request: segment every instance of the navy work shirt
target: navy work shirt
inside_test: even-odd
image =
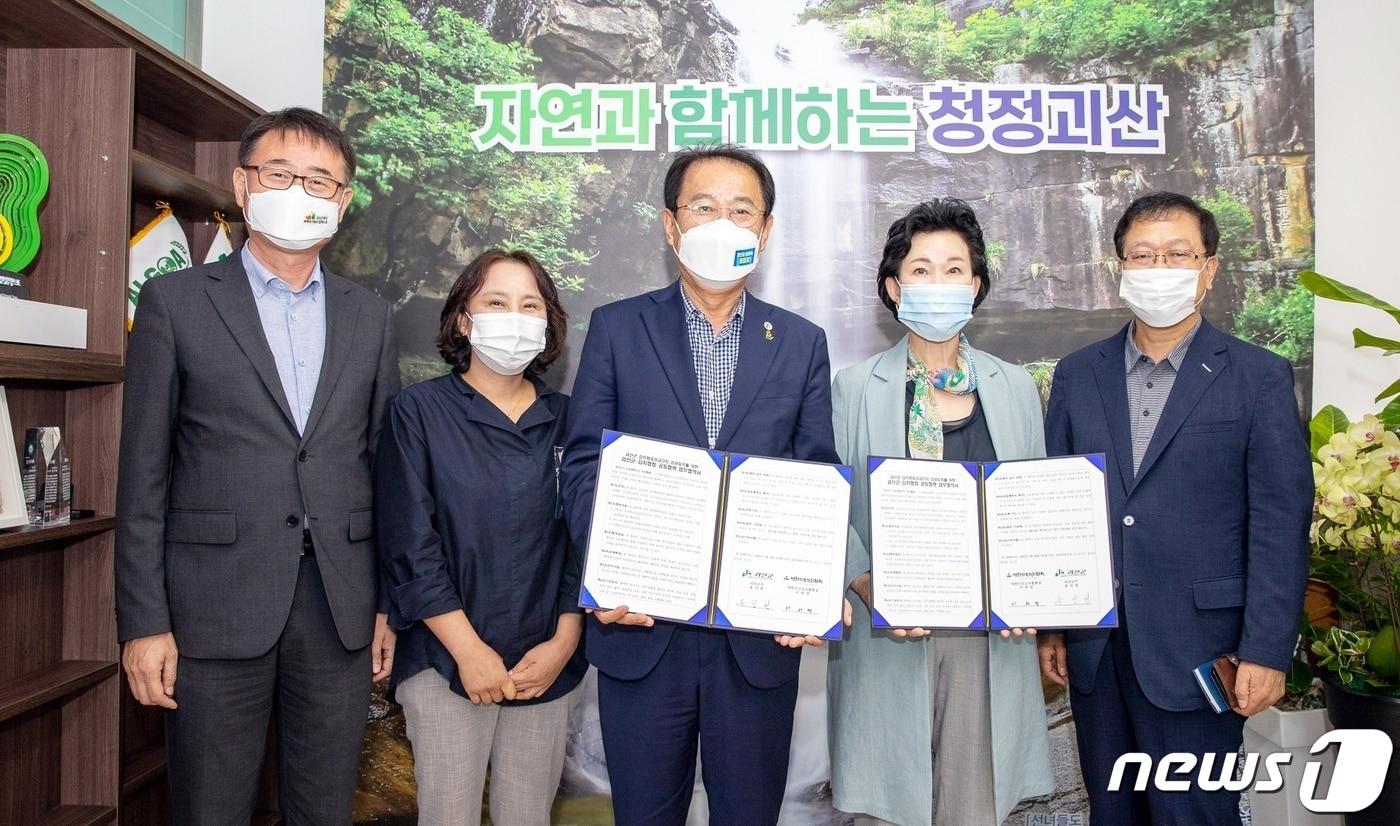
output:
[[[514,424],[498,408],[454,373],[406,387],[389,405],[376,458],[376,519],[380,554],[391,596],[390,624],[399,631],[390,690],[426,668],[435,668],[458,694],[466,696],[453,657],[422,620],[462,608],[480,638],[512,669],[528,650],[554,636],[559,615],[577,610],[580,568],[561,515],[556,446],[562,445],[568,397],[533,379],[538,398]],[[544,696],[521,704],[551,701],[576,687],[587,668],[580,646]]]

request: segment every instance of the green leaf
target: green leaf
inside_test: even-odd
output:
[[[1316,414],[1311,421],[1309,427],[1311,442],[1311,450],[1314,454],[1326,444],[1334,434],[1345,431],[1351,424],[1344,413],[1338,408],[1332,405],[1327,405]]]
[[[1376,396],[1375,401],[1378,402],[1395,394],[1400,393],[1400,379],[1397,379],[1396,381],[1382,391]]]
[[[1354,348],[1374,347],[1384,350],[1384,355],[1388,356],[1400,353],[1400,340],[1389,339],[1373,335],[1357,328],[1353,330]]]
[[[1305,661],[1296,657],[1292,662],[1286,678],[1286,692],[1291,695],[1298,695],[1307,691],[1313,682],[1314,676],[1311,666]]]
[[[1391,430],[1395,430],[1400,429],[1400,395],[1389,402],[1379,415],[1380,420],[1386,429]]]
[[[1388,313],[1398,322],[1400,322],[1400,309],[1368,293],[1312,271],[1301,271],[1298,279],[1310,292],[1319,297],[1343,302],[1360,304],[1378,309]]]

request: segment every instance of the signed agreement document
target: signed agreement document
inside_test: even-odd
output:
[[[983,463],[876,457],[869,458],[873,620],[876,628],[957,628],[968,629],[1112,627],[1117,625],[1103,455],[1094,455]]]
[[[675,622],[768,633],[841,638],[851,484],[851,468],[837,465],[728,453],[608,431],[603,434],[580,599],[583,607],[606,609],[625,605],[632,611]]]

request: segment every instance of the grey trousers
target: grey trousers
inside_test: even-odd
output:
[[[167,768],[175,826],[248,826],[254,809],[270,716],[276,706],[280,749],[279,800],[287,826],[343,826],[350,823],[372,680],[369,646],[348,652],[340,642],[314,556],[304,556],[290,613],[279,641],[263,656],[242,660],[179,658],[175,693],[178,709],[165,712]]]
[[[987,634],[980,632],[936,631],[926,638],[933,760],[933,783],[932,822],[937,826],[997,826],[992,755],[989,672],[989,648]],[[855,819],[856,826],[894,826],[885,821],[859,814]]]
[[[568,713],[578,689],[547,703],[526,706],[476,705],[451,691],[446,680],[433,669],[427,669],[406,680],[396,689],[396,699],[404,709],[408,736],[413,750],[420,826],[479,826],[488,764],[491,770],[489,807],[492,826],[550,826],[550,810],[560,781],[567,738]]]

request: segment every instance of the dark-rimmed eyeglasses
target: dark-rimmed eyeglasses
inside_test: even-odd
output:
[[[242,165],[241,168],[253,171],[259,183],[265,188],[273,190],[286,190],[298,181],[302,181],[302,187],[310,195],[331,201],[345,188],[346,184],[328,176],[320,175],[299,175],[283,167],[260,165]]]

